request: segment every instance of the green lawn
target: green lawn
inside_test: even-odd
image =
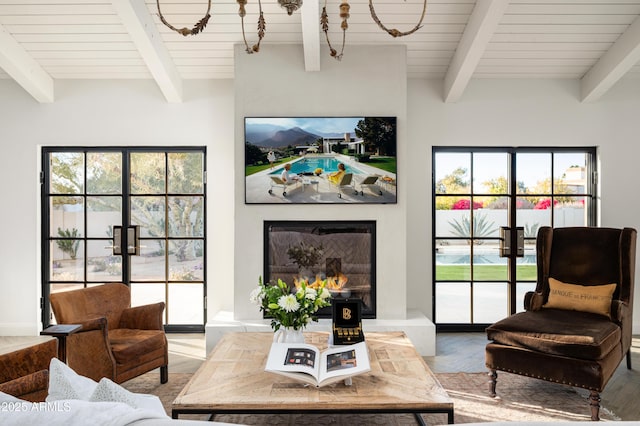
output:
[[[397,162],[396,157],[371,157],[369,161],[363,163],[395,174],[397,169],[396,166]]]
[[[268,169],[271,165],[269,163],[265,163],[267,164],[245,166],[245,176],[248,176],[261,171]],[[289,158],[284,158],[280,159],[275,162],[274,163],[274,169],[278,167],[278,165],[290,161],[296,157],[287,157]]]
[[[436,280],[451,281],[466,281],[470,280],[470,265],[436,265]],[[474,280],[488,281],[493,280],[503,281],[508,278],[506,265],[474,265]],[[520,281],[536,280],[536,265],[517,265],[517,279]]]

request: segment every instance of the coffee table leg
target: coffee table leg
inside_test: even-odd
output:
[[[414,415],[417,421],[420,426],[425,426],[427,425],[422,416],[421,413],[414,413]],[[454,414],[453,410],[449,410],[451,411],[446,411],[447,417],[447,423],[450,424],[454,424]]]

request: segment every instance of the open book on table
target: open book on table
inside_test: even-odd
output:
[[[369,355],[365,341],[356,344],[332,347],[322,352],[315,346],[302,343],[273,343],[266,363],[265,371],[282,375],[320,387],[343,380],[350,377],[370,371]]]

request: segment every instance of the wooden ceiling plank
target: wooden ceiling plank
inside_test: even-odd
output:
[[[182,80],[177,69],[170,56],[168,49],[164,44],[146,5],[140,2],[131,2],[127,0],[110,0],[146,64],[149,70],[168,102],[177,103],[182,102],[183,91],[182,86]]]
[[[493,0],[477,2],[467,24],[445,77],[443,102],[455,102],[460,99],[470,80],[480,60],[509,4],[509,0]]]
[[[0,24],[0,67],[32,96],[40,103],[52,103],[54,100],[54,83],[52,78],[28,52],[20,46],[18,42]]]
[[[640,61],[640,17],[638,17],[591,69],[587,72],[581,80],[581,84],[582,102],[592,102],[597,100],[603,95],[623,76],[635,65]]]

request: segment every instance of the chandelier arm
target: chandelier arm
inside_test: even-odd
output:
[[[349,6],[346,0],[340,5],[340,16],[342,19],[341,27],[343,32],[342,37],[342,46],[339,55],[336,50],[332,46],[328,35],[329,25],[328,19],[328,15],[326,11],[326,0],[325,1],[325,5],[323,8],[321,16],[321,26],[326,38],[328,46],[330,50],[330,56],[334,57],[337,60],[341,60],[343,56],[346,40],[346,31],[348,27],[347,21],[349,17]]]
[[[160,4],[160,0],[156,0],[159,17],[162,23],[169,28],[174,31],[185,36],[192,35],[196,35],[204,30],[211,16],[210,14],[211,6],[211,0],[208,0],[208,5],[206,13],[204,17],[196,23],[192,29],[184,27],[180,29],[176,28],[167,21],[162,14]]]
[[[261,42],[264,36],[266,29],[266,23],[263,12],[261,4],[261,0],[258,0],[259,9],[258,30],[258,42],[251,47],[250,48],[246,37],[245,30],[244,18],[246,14],[245,6],[248,0],[236,0],[240,7],[238,13],[241,18],[242,34],[244,42],[246,47],[245,51],[249,54],[255,53],[259,52]]]
[[[402,32],[396,29],[389,29],[381,22],[376,13],[373,4],[373,0],[369,0],[369,7],[371,14],[372,18],[378,25],[382,29],[392,36],[395,37],[400,37],[412,34],[413,33],[422,27],[422,23],[426,12],[427,0],[424,0],[422,13],[418,23],[410,30],[405,32]]]

